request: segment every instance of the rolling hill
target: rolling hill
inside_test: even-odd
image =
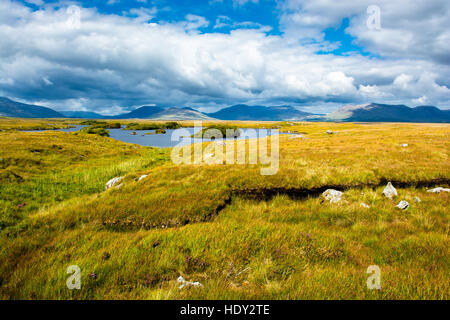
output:
[[[0,116],[10,117],[31,118],[64,118],[64,115],[53,110],[49,108],[40,106],[20,103],[4,97],[0,97]]]
[[[392,105],[372,103],[367,105],[351,105],[345,106],[330,114],[321,119],[332,121],[359,122],[409,122],[432,123],[450,123],[450,110],[441,110],[433,106],[420,106],[413,108],[403,105]]]
[[[275,106],[271,107],[263,106],[249,106],[244,104],[241,104],[222,109],[217,112],[206,114],[211,117],[222,120],[238,120],[261,121],[274,121],[297,120],[301,120],[313,114],[301,111],[300,111],[293,107],[289,106]]]

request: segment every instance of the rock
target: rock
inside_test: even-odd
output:
[[[130,134],[134,136],[138,134],[136,132],[132,132],[132,133]]]
[[[182,288],[191,286],[194,287],[203,287],[203,285],[199,282],[198,281],[196,282],[187,281],[181,276],[179,276],[177,280],[181,285],[180,284],[179,289],[183,289]]]
[[[405,210],[409,208],[409,203],[407,201],[403,200],[401,201],[400,201],[398,205],[396,207],[402,210]]]
[[[124,177],[116,177],[112,179],[107,182],[105,186],[105,190],[107,190],[115,186],[121,181],[122,181]],[[121,186],[123,184],[120,184],[120,185],[115,188],[117,188]]]
[[[404,147],[408,147],[408,144],[402,144],[399,146]]]
[[[421,201],[422,200],[418,197],[413,198],[415,199],[415,202],[420,203]]]
[[[322,193],[322,194],[326,200],[327,200],[331,203],[336,203],[340,201],[343,194],[344,193],[337,190],[331,189],[327,189],[326,191]]]
[[[388,182],[388,183],[384,190],[383,191],[383,196],[384,194],[387,198],[392,199],[393,197],[398,195],[397,191],[394,187],[391,182]]]
[[[448,188],[438,187],[433,189],[427,190],[427,192],[432,193],[450,192],[450,189]]]
[[[147,175],[143,175],[139,177],[141,178],[138,179],[138,183],[139,182],[149,176]]]
[[[328,130],[327,129],[326,134],[328,134],[332,135],[334,132],[330,130]]]
[[[365,203],[361,203],[360,206],[364,208],[370,208],[370,206],[369,205]]]
[[[288,138],[289,140],[298,139],[305,139],[305,136],[300,134],[297,134],[293,135]]]

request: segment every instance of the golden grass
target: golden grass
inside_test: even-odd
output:
[[[448,299],[450,290],[449,273],[449,194],[428,194],[424,184],[449,183],[450,126],[427,124],[380,124],[282,123],[282,131],[303,132],[308,139],[289,139],[288,135],[280,135],[280,170],[275,176],[260,176],[259,165],[174,165],[168,162],[168,152],[124,144],[102,137],[54,133],[0,133],[2,147],[1,158],[10,159],[4,170],[21,171],[26,184],[38,177],[50,181],[56,170],[59,181],[77,168],[86,179],[96,181],[91,187],[78,192],[68,186],[61,200],[56,202],[50,197],[36,201],[36,206],[3,230],[0,236],[0,297],[11,299],[258,299]],[[66,267],[79,264],[82,271],[82,290],[71,291],[66,288]],[[325,203],[316,191],[328,186],[346,189],[340,204]],[[366,268],[374,264],[379,265],[382,273],[382,290],[368,290]],[[389,180],[397,182],[399,197],[391,201],[382,196],[382,183]],[[126,175],[123,188],[103,192],[104,183],[112,176]],[[178,289],[176,279],[180,275],[203,284],[203,288]],[[404,198],[412,206],[406,211],[401,211],[394,206]],[[264,127],[265,123],[226,123],[243,127]],[[19,191],[23,182],[8,180],[8,188]],[[64,147],[61,156],[53,151],[52,144]],[[135,181],[142,174],[150,174],[144,181]],[[30,148],[45,150],[37,154],[28,152]],[[329,129],[339,132],[333,135],[324,134]],[[70,152],[86,156],[83,161]],[[360,206],[362,202],[370,205],[369,210]],[[5,204],[17,204],[6,198]],[[41,187],[50,191],[49,183]]]

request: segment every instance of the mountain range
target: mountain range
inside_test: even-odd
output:
[[[216,119],[225,120],[241,120],[264,121],[273,121],[302,120],[306,117],[313,114],[301,111],[300,111],[293,107],[289,106],[273,106],[269,107],[265,106],[250,106],[242,104],[239,104],[219,110],[218,112],[206,114],[209,116]]]
[[[46,107],[20,103],[0,96],[0,116],[28,118],[75,118],[98,119],[143,119],[166,120],[233,120],[262,121],[322,121],[345,122],[397,122],[450,123],[450,110],[441,110],[433,106],[420,106],[413,108],[403,105],[393,105],[373,103],[365,105],[346,105],[327,115],[319,115],[301,111],[291,106],[251,106],[240,104],[224,108],[214,113],[203,113],[189,107],[175,108],[176,107],[166,108],[155,106],[144,106],[127,113],[114,116],[104,116],[94,112],[76,111],[66,111],[58,112]]]
[[[26,104],[14,101],[4,97],[0,97],[0,116],[9,117],[34,118],[64,118],[64,115],[49,108],[40,106]]]
[[[441,110],[433,106],[420,106],[412,108],[404,105],[392,105],[372,103],[367,105],[350,105],[342,107],[336,111],[323,117],[319,117],[313,120],[318,120],[350,122],[403,122],[436,123],[450,123],[450,110]]]

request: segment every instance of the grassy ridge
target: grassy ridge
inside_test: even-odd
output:
[[[129,145],[99,136],[56,133],[2,133],[4,146],[1,157],[9,161],[2,171],[18,172],[25,181],[2,180],[1,187],[8,186],[10,196],[21,190],[35,189],[37,177],[48,182],[41,186],[42,193],[25,192],[24,198],[35,207],[25,205],[26,212],[3,230],[0,239],[0,297],[5,298],[44,298],[111,299],[130,298],[159,299],[189,298],[226,299],[246,298],[297,299],[449,299],[449,194],[428,194],[425,188],[399,188],[399,198],[390,201],[381,195],[382,187],[363,187],[389,180],[408,183],[450,178],[449,149],[449,125],[381,124],[362,125],[352,124],[283,124],[281,130],[301,132],[309,139],[289,139],[288,135],[280,136],[280,169],[276,176],[260,176],[259,165],[172,165],[166,151]],[[248,200],[247,195],[269,190],[309,190],[330,185],[347,188],[342,203],[331,205],[315,195],[295,200],[284,195],[262,200]],[[82,268],[82,291],[71,291],[66,288],[66,268],[74,263]],[[366,288],[366,268],[373,263],[379,265],[382,272],[382,291],[371,291]],[[178,289],[176,279],[180,275],[203,284],[203,289]],[[125,175],[123,188],[103,192],[104,184],[110,177]],[[403,198],[412,205],[406,212],[394,207]],[[18,203],[9,198],[3,203],[15,207]],[[141,174],[148,174],[149,178],[136,182]],[[53,192],[61,192],[61,199],[55,200]],[[80,173],[87,183],[80,188]],[[327,129],[339,132],[333,135],[325,134]],[[370,209],[361,207],[361,202],[368,203]],[[58,183],[69,182],[66,189]],[[409,143],[407,149],[399,146],[403,143]],[[51,145],[64,146],[54,150]],[[43,151],[32,153],[29,148]]]
[[[2,228],[15,223],[30,213],[50,206],[61,201],[87,194],[97,193],[104,190],[105,180],[136,170],[144,170],[168,160],[167,151],[125,144],[114,140],[91,135],[80,135],[58,132],[35,133],[17,132],[5,132],[0,134],[0,147],[2,151],[0,162],[0,202],[2,209],[0,217],[0,227]]]

